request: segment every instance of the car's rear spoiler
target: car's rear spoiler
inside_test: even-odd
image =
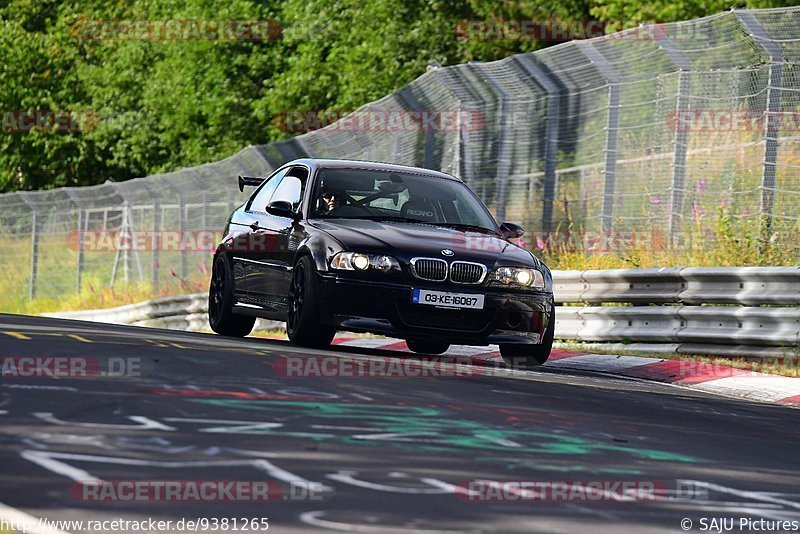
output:
[[[264,177],[254,177],[238,175],[238,185],[240,192],[243,192],[245,186],[259,186],[263,183],[266,178]]]

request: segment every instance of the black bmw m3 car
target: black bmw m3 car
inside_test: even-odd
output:
[[[481,345],[498,344],[503,358],[513,366],[533,366],[545,363],[551,351],[555,324],[551,271],[529,251],[511,242],[523,234],[522,228],[513,223],[498,224],[480,200],[462,181],[446,173],[405,166],[361,161],[302,159],[289,162],[265,178],[239,177],[239,187],[256,186],[250,199],[232,213],[214,256],[209,295],[209,323],[216,333],[231,336],[245,336],[252,330],[256,317],[286,321],[289,340],[300,345],[319,348],[329,344],[338,330],[381,334],[405,339],[412,352],[441,355],[452,344]]]

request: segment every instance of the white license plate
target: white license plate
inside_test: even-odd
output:
[[[412,303],[436,306],[441,307],[463,309],[475,309],[480,310],[484,308],[484,295],[478,294],[473,294],[455,293],[417,289],[413,289],[412,294]]]

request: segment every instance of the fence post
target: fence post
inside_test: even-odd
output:
[[[607,134],[604,152],[604,189],[602,207],[602,231],[607,232],[612,230],[614,210],[618,137],[619,131],[620,88],[619,84],[620,76],[617,70],[594,46],[590,41],[575,41],[577,47],[597,68],[609,84],[608,99],[608,110],[606,130]]]
[[[160,248],[164,241],[164,236],[162,230],[162,212],[161,203],[158,196],[153,189],[153,186],[146,181],[142,181],[142,183],[147,190],[153,200],[153,217],[152,222],[155,239],[150,241],[154,244],[152,252],[151,279],[151,290],[154,294],[157,292],[160,266],[159,264],[160,256]]]
[[[433,152],[435,140],[434,136],[435,132],[430,128],[424,128],[423,155],[423,159],[422,166],[429,169],[434,167]],[[425,114],[431,110],[425,110],[417,98],[411,91],[408,85],[397,92],[398,97],[408,109]],[[421,125],[426,125],[428,121],[421,117]],[[398,158],[395,155],[395,160]]]
[[[18,192],[22,201],[32,210],[31,219],[31,246],[30,269],[29,292],[29,300],[33,300],[36,296],[36,287],[38,272],[39,238],[38,225],[38,209],[36,204],[30,197],[30,193],[26,192]]]
[[[64,188],[64,191],[76,207],[78,216],[77,225],[78,234],[77,237],[77,244],[76,281],[76,293],[81,294],[82,277],[82,273],[84,262],[84,234],[85,230],[84,226],[88,223],[88,218],[84,212],[84,201],[76,195],[72,188]]]
[[[457,176],[470,186],[474,188],[474,179],[476,178],[475,165],[470,146],[470,132],[468,128],[460,127],[456,137],[457,141],[458,165],[456,169]]]
[[[769,73],[767,85],[764,134],[765,144],[761,192],[761,215],[765,217],[764,238],[768,238],[772,220],[774,196],[776,185],[776,167],[781,118],[781,105],[784,63],[784,51],[781,45],[775,42],[753,13],[747,10],[734,10],[735,15],[748,31],[753,41],[766,51],[770,59]]]
[[[496,195],[496,217],[501,223],[504,219],[508,201],[508,187],[512,153],[512,146],[509,140],[510,129],[507,124],[512,118],[508,116],[508,106],[509,96],[507,92],[491,75],[481,76],[482,81],[490,86],[498,99],[497,110],[497,124],[498,128],[497,143],[497,164],[495,174],[495,179],[497,183]],[[469,63],[468,68],[475,74],[483,75],[482,65]]]
[[[518,63],[533,80],[547,92],[548,105],[545,134],[544,158],[545,162],[543,182],[542,230],[548,237],[552,231],[553,207],[556,185],[556,174],[560,113],[560,89],[558,85],[544,69],[536,62],[532,58],[530,54],[514,56]]]
[[[669,234],[672,245],[678,245],[683,213],[683,201],[685,185],[686,162],[688,146],[688,126],[682,120],[681,112],[688,110],[691,104],[691,75],[692,65],[691,61],[675,44],[669,37],[656,30],[653,36],[660,48],[678,68],[678,90],[675,111],[675,142],[673,156],[673,166],[671,190]]]
[[[179,202],[179,230],[181,238],[186,234],[188,226],[187,224],[188,220],[188,208],[185,200],[185,196],[180,192],[178,192]],[[181,280],[186,281],[188,274],[188,260],[186,251],[182,250],[180,252],[180,264]]]
[[[122,185],[118,183],[109,181],[108,183],[123,201],[122,210],[123,215],[121,235],[125,236],[125,232],[130,232],[132,239],[123,251],[123,264],[124,268],[123,275],[124,282],[128,285],[129,281],[130,273],[133,269],[132,262],[134,257],[136,261],[139,280],[143,276],[140,256],[135,244],[138,240],[135,234],[136,231],[133,222],[132,205],[128,196]],[[112,274],[111,287],[114,285],[118,255],[115,259],[115,263]]]
[[[474,190],[479,197],[485,200],[483,181],[478,180],[479,174],[476,170],[476,164],[471,145],[471,128],[463,127],[461,121],[461,113],[465,111],[475,111],[479,109],[478,98],[473,95],[455,73],[467,66],[460,65],[449,68],[442,68],[432,71],[430,76],[436,76],[442,85],[457,102],[459,114],[459,125],[456,138],[456,149],[458,156],[458,166],[455,170],[455,174]],[[471,98],[465,99],[465,93]]]

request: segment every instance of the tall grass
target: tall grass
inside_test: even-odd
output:
[[[553,269],[599,269],[665,267],[774,266],[796,266],[800,260],[800,222],[773,221],[768,227],[768,220],[762,216],[735,216],[723,203],[717,207],[717,215],[709,220],[699,217],[685,225],[679,239],[671,243],[668,236],[662,231],[657,229],[633,231],[620,238],[616,235],[608,235],[606,240],[590,239],[569,239],[574,234],[582,235],[580,230],[567,229],[556,234],[564,238],[531,244],[533,249]],[[621,239],[634,245],[626,248],[614,246]]]

